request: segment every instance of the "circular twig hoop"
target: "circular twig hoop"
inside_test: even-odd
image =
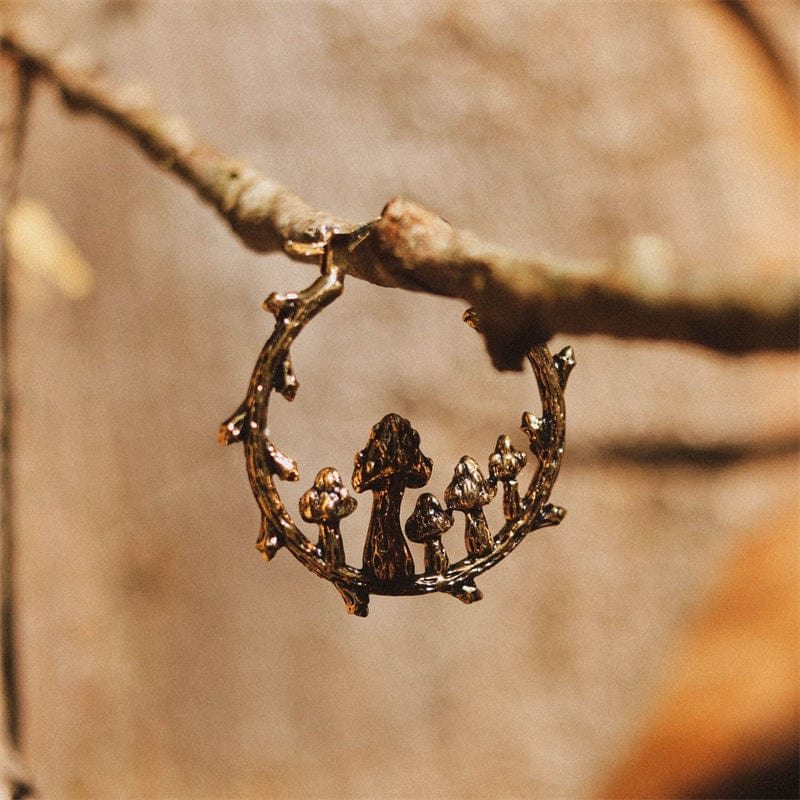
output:
[[[373,427],[365,447],[355,456],[352,485],[356,492],[373,491],[373,506],[360,569],[347,564],[339,524],[357,505],[337,468],[323,468],[298,503],[302,519],[318,526],[318,541],[312,542],[298,527],[279,495],[275,480],[299,481],[299,466],[273,443],[268,424],[269,398],[275,391],[292,401],[298,387],[289,348],[308,322],[342,293],[347,256],[369,235],[370,225],[351,231],[326,231],[319,243],[286,245],[296,251],[321,258],[321,276],[301,293],[270,294],[263,306],[275,316],[275,326],[256,363],[245,400],[219,430],[222,443],[243,442],[249,480],[263,518],[257,547],[268,560],[284,547],[314,573],[336,585],[350,613],[366,617],[370,594],[409,596],[445,592],[468,604],[482,598],[474,579],[507,557],[531,531],[560,523],[566,511],[547,502],[562,462],[565,431],[564,387],[575,360],[569,346],[553,357],[545,344],[533,346],[527,353],[543,404],[541,417],[525,411],[521,425],[537,463],[527,489],[522,495],[517,479],[528,457],[514,448],[507,434],[499,437],[485,475],[477,461],[466,455],[460,460],[442,501],[428,493],[421,494],[403,529],[400,518],[404,490],[427,485],[433,465],[420,448],[420,435],[398,414],[388,414]],[[442,538],[454,524],[454,511],[464,514],[466,557],[451,565]],[[482,508],[494,499],[501,483],[505,525],[493,535]],[[418,573],[406,539],[425,545],[424,571]],[[476,312],[468,309],[463,319],[475,329],[480,325]]]

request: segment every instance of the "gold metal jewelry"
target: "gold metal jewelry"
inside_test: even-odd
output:
[[[576,360],[569,346],[553,357],[545,344],[532,346],[527,355],[537,382],[543,409],[541,417],[525,411],[521,424],[537,462],[528,490],[521,497],[517,477],[527,463],[527,455],[514,448],[508,435],[500,436],[488,462],[488,477],[475,459],[465,455],[459,462],[441,501],[430,493],[421,494],[403,529],[400,520],[404,489],[425,487],[431,477],[432,462],[420,449],[420,436],[407,420],[393,412],[374,425],[364,448],[356,454],[351,485],[356,492],[373,491],[373,505],[360,569],[347,564],[339,523],[357,507],[338,469],[322,468],[299,502],[300,518],[318,526],[318,541],[310,541],[290,516],[277,491],[275,479],[298,481],[298,465],[273,444],[268,425],[268,402],[273,390],[292,401],[298,388],[289,347],[308,322],[342,293],[347,257],[370,233],[370,224],[353,231],[324,231],[321,240],[310,244],[288,243],[288,249],[321,259],[321,276],[301,293],[270,294],[263,306],[275,316],[275,326],[257,361],[244,403],[220,428],[221,443],[243,442],[250,485],[263,517],[257,547],[268,560],[284,546],[311,571],[336,585],[350,613],[366,617],[370,594],[408,596],[445,592],[468,604],[483,597],[474,580],[508,556],[531,531],[560,523],[566,511],[547,502],[561,465],[565,433],[564,387]],[[441,538],[453,526],[455,511],[464,513],[466,558],[451,564]],[[501,483],[505,525],[493,536],[482,508],[493,500]],[[407,540],[424,545],[424,572],[417,573]],[[475,310],[467,310],[463,319],[475,329],[480,325]]]

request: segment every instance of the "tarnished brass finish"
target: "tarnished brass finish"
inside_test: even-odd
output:
[[[514,448],[508,435],[501,435],[484,471],[476,460],[466,455],[459,460],[442,502],[431,493],[422,493],[404,527],[400,524],[404,489],[424,487],[431,478],[433,464],[420,448],[420,436],[407,420],[391,412],[373,427],[365,447],[355,455],[352,485],[355,492],[373,492],[372,510],[360,569],[347,564],[339,524],[357,505],[336,468],[324,467],[299,502],[300,518],[319,527],[315,544],[297,527],[277,491],[275,479],[299,481],[299,469],[293,459],[281,452],[270,438],[267,407],[273,390],[292,401],[297,393],[298,383],[290,357],[290,347],[307,322],[341,294],[348,255],[370,234],[370,224],[352,231],[326,231],[320,241],[288,244],[293,251],[321,258],[321,276],[301,293],[270,294],[263,306],[275,316],[275,326],[257,361],[244,402],[220,428],[221,443],[243,442],[252,491],[261,511],[262,521],[257,547],[268,560],[284,547],[314,573],[336,585],[350,613],[366,617],[370,594],[406,596],[445,592],[468,604],[483,597],[474,579],[500,562],[533,530],[560,523],[566,511],[547,502],[561,465],[565,433],[564,387],[576,360],[569,346],[553,357],[545,345],[532,346],[527,355],[537,382],[542,404],[541,418],[525,411],[521,425],[537,463],[530,484],[522,497],[517,478],[526,465],[528,456]],[[441,537],[454,526],[454,511],[464,514],[466,558],[451,564]],[[501,483],[506,524],[493,535],[482,509],[494,499]],[[424,545],[424,572],[417,573],[408,541]],[[479,328],[477,314],[471,309],[463,317],[472,328]]]

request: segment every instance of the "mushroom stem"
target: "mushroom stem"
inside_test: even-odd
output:
[[[415,569],[412,555],[403,535],[400,522],[400,509],[405,487],[402,476],[388,482],[383,486],[374,488],[373,506],[363,556],[363,570],[378,580],[388,582],[401,582],[413,578]]]
[[[338,567],[345,564],[345,555],[343,542],[340,531],[340,526],[338,520],[334,520],[319,523],[319,537],[317,545],[324,560],[333,567]]]
[[[508,520],[516,519],[519,515],[521,511],[521,505],[517,480],[512,479],[503,482],[503,510],[505,519]]]
[[[425,541],[425,571],[426,575],[435,575],[444,573],[449,566],[449,559],[440,537]]]
[[[493,550],[494,542],[483,511],[480,505],[464,512],[466,521],[465,530],[465,544],[467,552],[470,556],[480,556],[485,555]]]

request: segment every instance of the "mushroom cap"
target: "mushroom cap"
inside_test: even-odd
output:
[[[452,527],[454,521],[452,514],[447,508],[443,508],[438,498],[429,493],[423,493],[418,499],[414,510],[405,525],[405,533],[410,541],[420,543],[438,538]]]
[[[303,519],[309,522],[328,522],[340,519],[350,514],[355,510],[357,503],[356,499],[351,496],[343,481],[340,473],[334,468],[328,467],[323,469],[317,474],[313,486],[301,496],[299,503],[300,512]]]
[[[445,501],[448,507],[462,511],[469,511],[487,504],[493,499],[496,493],[496,487],[486,481],[477,462],[469,456],[463,456],[455,468],[453,478],[445,491]]]
[[[515,449],[509,435],[501,435],[497,441],[496,448],[489,458],[489,469],[492,479],[496,481],[513,480],[525,466],[527,462],[527,455]]]
[[[418,433],[405,418],[393,413],[387,415],[372,428],[367,444],[355,457],[352,485],[357,492],[385,487],[394,477],[402,477],[405,486],[415,488],[423,487],[430,478],[433,463],[419,448],[420,438]]]

